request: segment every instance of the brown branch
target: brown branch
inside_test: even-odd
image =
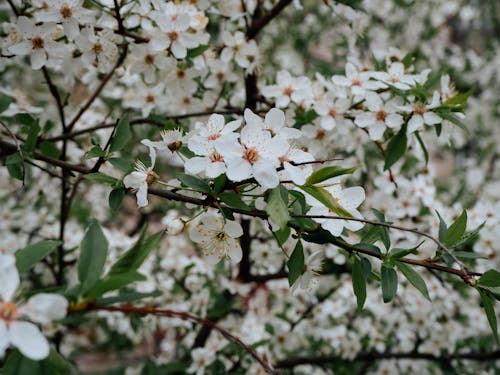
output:
[[[229,209],[236,213],[252,217],[256,217],[267,220],[268,215],[265,211],[257,210],[246,210],[229,207],[220,204],[212,199],[204,199],[186,196],[173,191],[153,188],[149,188],[147,193],[157,196],[176,201],[193,204],[206,207],[224,207]],[[292,218],[321,218],[335,220],[348,220],[361,222],[373,225],[382,226],[398,230],[415,233],[430,239],[441,247],[441,241],[426,233],[413,228],[407,228],[387,223],[378,222],[366,219],[362,219],[339,216],[313,215],[291,215]],[[406,258],[401,258],[398,261],[430,269],[433,269],[456,275],[463,279],[468,284],[473,283],[472,276],[480,276],[480,273],[454,268],[442,265],[426,260],[421,260]],[[69,163],[47,157],[38,153],[34,154],[35,159],[41,160],[69,171],[74,171],[86,174],[91,173],[91,169],[84,166]],[[381,259],[384,257],[380,254],[374,253],[363,248],[359,248],[344,241],[341,238],[332,236],[332,243],[349,251],[353,251]],[[7,142],[0,140],[0,150],[6,149],[12,153],[17,152],[17,147]]]
[[[128,305],[112,306],[89,305],[82,310],[95,310],[115,312],[120,312],[126,314],[141,315],[151,315],[175,318],[194,322],[209,327],[218,332],[227,339],[243,349],[255,359],[268,374],[280,375],[279,371],[274,369],[250,346],[246,344],[238,337],[234,335],[224,328],[220,327],[217,323],[211,320],[199,317],[186,312],[167,309],[158,309],[150,307],[136,307]]]
[[[51,137],[44,139],[47,141],[58,141],[71,138],[71,139],[84,134],[93,132],[97,130],[114,127],[116,123],[104,123],[76,131],[66,134],[62,134],[57,136]],[[217,111],[203,111],[177,115],[165,116],[164,119],[167,120],[176,120],[185,119],[193,117],[197,117],[208,116],[215,113],[220,114],[234,114],[239,115],[243,114],[243,109],[237,108],[231,110]],[[159,127],[165,127],[165,124],[163,122],[152,119],[146,118],[139,118],[130,121],[130,125],[150,124]]]
[[[498,350],[493,352],[471,352],[465,353],[443,354],[438,355],[431,353],[408,352],[408,353],[375,352],[361,353],[352,359],[348,359],[337,356],[308,356],[285,359],[277,361],[275,365],[276,368],[292,368],[299,365],[307,365],[305,364],[321,366],[340,361],[344,362],[367,361],[372,361],[386,359],[408,359],[434,361],[468,360],[477,361],[496,360],[500,359],[500,351]]]
[[[250,39],[254,39],[263,28],[271,21],[280,14],[282,10],[292,2],[292,0],[280,0],[271,10],[261,17],[254,19],[250,25],[247,31],[247,37]]]
[[[61,124],[62,124],[63,132],[66,132],[66,123],[64,111],[64,105],[61,99],[59,92],[57,88],[53,82],[46,67],[42,67],[42,71],[50,92],[56,102],[56,104]]]

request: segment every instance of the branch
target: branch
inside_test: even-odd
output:
[[[460,359],[465,360],[480,361],[500,359],[500,350],[492,352],[474,352],[436,355],[432,353],[428,353],[410,352],[406,353],[376,352],[361,353],[352,359],[348,359],[337,356],[310,356],[298,357],[280,360],[276,362],[275,367],[278,368],[292,368],[299,365],[307,364],[320,366],[340,361],[344,362],[365,361],[372,361],[384,359],[409,359],[435,361],[447,361]]]
[[[282,10],[292,2],[292,0],[280,0],[270,11],[263,16],[259,18],[253,20],[247,31],[247,37],[250,39],[254,39],[263,28],[272,20],[281,13]]]
[[[196,316],[186,312],[167,309],[159,309],[147,307],[136,307],[128,305],[112,306],[89,305],[83,310],[97,310],[115,312],[120,312],[125,314],[144,315],[151,315],[175,318],[190,321],[207,326],[218,332],[227,339],[243,349],[255,359],[259,363],[266,373],[270,374],[279,375],[279,371],[272,368],[253,348],[246,344],[238,337],[216,324],[214,321]]]

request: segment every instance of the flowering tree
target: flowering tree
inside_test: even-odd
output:
[[[399,1],[185,0],[8,0],[0,5],[2,28],[0,68],[0,174],[0,361],[4,374],[67,374],[76,372],[143,374],[378,373],[385,374],[498,373],[499,363],[496,302],[500,297],[499,261],[496,250],[500,231],[498,147],[498,51],[500,23],[493,0],[465,6],[459,0]],[[491,41],[477,40],[476,31],[492,35]]]

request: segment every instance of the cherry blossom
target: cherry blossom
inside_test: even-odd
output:
[[[199,245],[205,260],[210,264],[215,264],[222,260],[224,257],[234,263],[238,263],[242,257],[242,251],[239,242],[235,239],[239,237],[243,234],[242,226],[235,221],[229,221],[220,216],[210,213],[206,213],[201,219],[201,224],[193,227],[189,233],[191,240]]]
[[[19,275],[15,263],[15,258],[12,254],[0,254],[0,357],[3,357],[6,349],[10,346],[16,346],[23,355],[33,360],[41,360],[48,356],[50,348],[48,341],[43,335],[35,324],[24,320],[25,317],[34,322],[44,324],[61,319],[65,317],[68,304],[67,300],[62,296],[56,294],[42,293],[36,294],[29,298],[26,303],[18,303],[14,302],[14,294],[20,284]]]

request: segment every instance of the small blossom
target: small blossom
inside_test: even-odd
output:
[[[155,164],[156,158],[156,153],[153,147],[149,147],[150,151],[151,167],[146,167],[141,161],[137,161],[136,164],[135,171],[126,176],[123,181],[126,188],[131,188],[137,191],[136,195],[138,207],[143,207],[148,205],[147,193],[148,191],[148,185],[149,185],[157,181],[159,177],[153,170]]]
[[[238,263],[242,257],[242,251],[239,242],[235,239],[239,237],[243,234],[242,226],[235,221],[228,221],[221,217],[211,213],[203,215],[201,222],[202,224],[196,226],[191,230],[189,235],[192,241],[199,244],[202,253],[209,264],[216,264],[224,257],[234,263]]]

